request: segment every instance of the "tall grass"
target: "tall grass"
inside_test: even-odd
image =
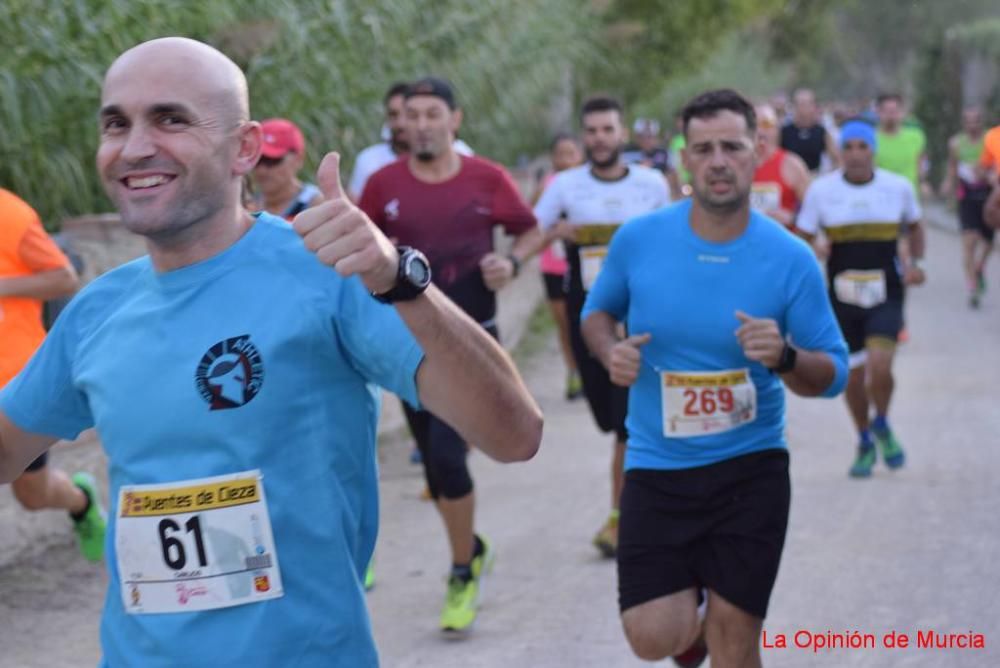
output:
[[[120,52],[142,41],[165,35],[184,35],[216,45],[245,69],[250,83],[251,108],[255,117],[283,116],[295,120],[305,131],[310,149],[310,169],[325,150],[339,149],[348,159],[379,136],[382,91],[393,81],[433,73],[452,78],[467,116],[462,135],[480,154],[511,161],[521,152],[542,143],[553,93],[561,87],[568,65],[589,63],[598,56],[590,46],[600,28],[597,18],[579,0],[297,0],[171,0],[5,0],[0,3],[0,25],[6,26],[0,70],[0,184],[27,199],[53,228],[63,217],[109,209],[92,164],[98,136],[96,116],[103,72]]]

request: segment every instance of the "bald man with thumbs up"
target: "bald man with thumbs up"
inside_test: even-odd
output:
[[[327,201],[297,217],[294,227],[268,213],[249,215],[241,205],[241,181],[261,157],[261,127],[250,118],[246,80],[238,67],[218,50],[194,40],[173,37],[147,41],[124,52],[106,72],[101,95],[97,168],[126,228],[145,237],[150,254],[95,279],[62,313],[42,347],[21,374],[0,390],[0,483],[9,483],[58,438],[71,439],[95,425],[108,458],[111,503],[106,555],[109,579],[101,630],[102,666],[280,666],[374,668],[379,664],[360,580],[374,547],[378,521],[375,439],[380,385],[440,414],[487,455],[504,462],[533,457],[541,437],[542,416],[503,349],[431,284],[427,262],[417,250],[398,251],[342,192],[338,154],[327,155],[317,175]]]
[[[683,113],[685,139],[684,165],[692,176],[693,198],[624,223],[612,240],[608,256],[583,308],[583,334],[593,354],[607,367],[614,383],[630,388],[618,556],[619,602],[625,634],[636,656],[652,661],[672,656],[679,666],[697,666],[710,654],[713,666],[760,666],[759,638],[783,548],[790,500],[783,386],[802,396],[834,396],[843,390],[847,375],[847,352],[829,302],[818,264],[805,244],[785,232],[779,223],[750,208],[749,198],[756,162],[754,107],[733,90],[708,91],[688,104]],[[628,338],[619,338],[619,323],[627,324]],[[707,617],[698,611],[707,598]]]

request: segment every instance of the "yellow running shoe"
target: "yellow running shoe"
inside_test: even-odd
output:
[[[479,583],[477,577],[466,580],[452,575],[449,579],[445,604],[441,614],[440,625],[443,632],[461,632],[469,628],[475,620],[477,614],[479,591]]]
[[[593,539],[593,544],[601,553],[606,558],[613,558],[616,556],[618,543],[618,526],[619,514],[617,510],[611,512],[611,514],[605,523],[598,532]]]
[[[375,584],[374,561],[374,555],[368,564],[365,572],[363,585],[365,591],[369,591],[373,588]]]

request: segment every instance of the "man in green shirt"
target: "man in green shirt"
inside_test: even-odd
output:
[[[686,141],[683,132],[683,123],[681,114],[679,112],[675,117],[675,132],[668,144],[668,150],[671,164],[676,166],[680,189],[681,196],[686,197],[691,195],[690,176],[684,167],[681,158],[682,152],[686,145]]]
[[[968,285],[970,307],[978,308],[985,289],[984,268],[993,246],[994,230],[984,223],[984,206],[991,189],[985,173],[979,167],[984,148],[985,131],[982,111],[976,107],[969,107],[963,111],[963,131],[953,136],[949,142],[948,166],[946,176],[941,188],[942,197],[954,195],[957,200],[960,226],[962,231],[963,263]]]
[[[917,193],[921,193],[921,168],[925,156],[926,138],[924,132],[918,127],[904,123],[905,107],[901,96],[895,93],[881,94],[877,99],[877,109],[879,124],[877,132],[878,152],[876,156],[876,166],[909,179]]]

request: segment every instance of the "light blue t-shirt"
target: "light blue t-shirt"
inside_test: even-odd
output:
[[[417,405],[416,372],[424,354],[394,309],[373,300],[357,278],[345,279],[319,262],[285,221],[262,213],[240,241],[213,258],[158,275],[147,256],[99,277],[73,300],[27,367],[0,394],[0,409],[21,429],[70,439],[95,424],[108,457],[111,503],[106,554],[110,578],[101,628],[104,665],[156,667],[376,666],[378,661],[360,579],[374,546],[379,519],[375,444],[380,384]],[[209,611],[156,614],[126,614],[116,564],[114,519],[120,486],[172,482],[253,470],[261,470],[284,591],[280,598]]]
[[[836,366],[836,377],[823,396],[834,396],[843,390],[847,375],[847,349],[832,311],[818,263],[809,247],[771,219],[752,211],[747,231],[731,242],[713,243],[696,236],[689,223],[691,200],[687,200],[627,222],[612,239],[608,257],[586,302],[581,318],[599,310],[627,323],[629,334],[651,333],[651,341],[640,349],[643,361],[637,382],[630,388],[626,469],[679,469],[705,465],[760,450],[786,447],[783,385],[779,377],[760,364],[746,359],[735,333],[740,324],[735,314],[738,309],[755,318],[772,318],[799,349],[828,352]],[[665,436],[660,372],[701,372],[748,369],[757,392],[757,418],[725,432],[703,435]]]

